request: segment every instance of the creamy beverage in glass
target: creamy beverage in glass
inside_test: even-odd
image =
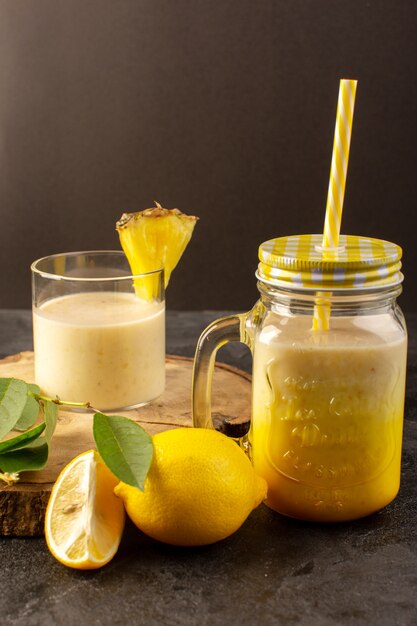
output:
[[[216,350],[228,341],[243,341],[253,352],[252,417],[248,438],[240,441],[248,450],[256,471],[269,483],[266,504],[277,511],[296,518],[324,522],[353,520],[377,511],[393,500],[399,489],[405,386],[407,335],[404,318],[396,300],[401,291],[401,248],[387,241],[351,235],[340,235],[357,80],[341,79],[340,83],[329,185],[323,234],[278,237],[265,242],[259,247],[258,285],[260,299],[249,313],[217,320],[202,333],[196,351],[193,381],[193,420],[195,426],[213,426],[210,413],[210,389]]]
[[[376,316],[371,314],[362,320],[354,317],[335,318],[329,331],[318,336],[311,332],[311,321],[305,316],[284,316],[282,310],[279,315],[269,312],[254,344],[252,420],[249,437],[255,471],[267,480],[269,487],[266,504],[277,511],[296,518],[323,521],[336,521],[357,518],[382,508],[394,498],[399,488],[406,362],[406,337],[389,314]]]
[[[295,518],[322,522],[345,521],[359,518],[381,509],[394,499],[399,489],[406,371],[407,337],[405,322],[396,300],[401,291],[401,249],[390,242],[362,237],[340,235],[340,246],[330,258],[323,258],[320,235],[302,235],[273,239],[260,245],[257,276],[260,299],[248,313],[229,316],[215,321],[203,332],[197,345],[193,381],[193,420],[196,427],[212,427],[210,397],[215,351],[228,341],[240,341],[248,345],[253,355],[251,430],[239,443],[248,451],[256,472],[268,482],[267,505],[279,512]],[[318,329],[314,323],[319,318],[327,323]]]
[[[95,252],[51,256],[34,263],[34,284],[33,323],[35,358],[35,381],[46,395],[74,402],[89,402],[95,409],[112,410],[140,405],[151,401],[163,392],[165,383],[165,308],[163,294],[163,272],[159,271],[137,277],[131,277],[123,253]],[[136,295],[138,291],[149,296],[145,299]]]

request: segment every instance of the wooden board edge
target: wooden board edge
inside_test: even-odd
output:
[[[216,360],[215,367],[231,372],[249,381],[253,380],[252,379],[252,375],[248,373],[241,369]],[[8,355],[0,360],[0,365],[5,364],[14,363],[20,361],[24,357],[30,357],[34,354],[33,351],[23,351],[12,355]],[[189,357],[181,355],[176,355],[166,354],[166,362],[174,361],[178,361],[193,362],[195,357]]]
[[[0,364],[4,364],[13,363],[20,361],[23,357],[30,357],[34,354],[33,351],[24,351],[10,355],[7,355],[7,356],[0,359]]]
[[[0,535],[4,536],[23,537],[43,536],[44,532],[44,521],[46,508],[50,495],[52,487],[51,483],[44,484],[40,489],[38,484],[31,488],[33,485],[21,483],[19,492],[15,487],[5,487],[0,490]]]

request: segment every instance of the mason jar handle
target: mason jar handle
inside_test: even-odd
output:
[[[194,361],[192,387],[192,399],[193,427],[214,428],[211,415],[211,392],[215,361],[218,349],[230,341],[236,341],[244,343],[250,347],[250,345],[245,328],[248,313],[227,316],[212,322],[203,332],[198,341]]]

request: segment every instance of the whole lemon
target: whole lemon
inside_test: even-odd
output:
[[[180,428],[159,433],[153,437],[154,455],[145,483],[143,492],[122,482],[115,489],[116,495],[123,499],[127,513],[138,528],[148,535],[162,542],[183,546],[193,546],[210,544],[227,537],[239,528],[251,512],[266,496],[267,486],[265,480],[256,475],[248,458],[233,440],[214,430],[193,428]]]

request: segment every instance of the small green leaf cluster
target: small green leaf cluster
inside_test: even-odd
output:
[[[47,462],[52,436],[56,425],[58,413],[58,407],[55,401],[41,396],[39,386],[14,378],[0,378],[0,478],[6,482],[12,483],[16,481],[20,472],[38,470],[44,467]]]
[[[0,479],[10,484],[19,480],[19,472],[40,470],[46,465],[53,435],[57,421],[59,404],[86,408],[91,408],[89,404],[75,403],[48,398],[42,395],[38,386],[15,378],[0,378]],[[118,479],[143,491],[145,479],[150,466],[153,454],[153,446],[152,439],[141,426],[124,416],[109,416],[97,411],[94,416],[93,432],[98,452],[106,465]]]

